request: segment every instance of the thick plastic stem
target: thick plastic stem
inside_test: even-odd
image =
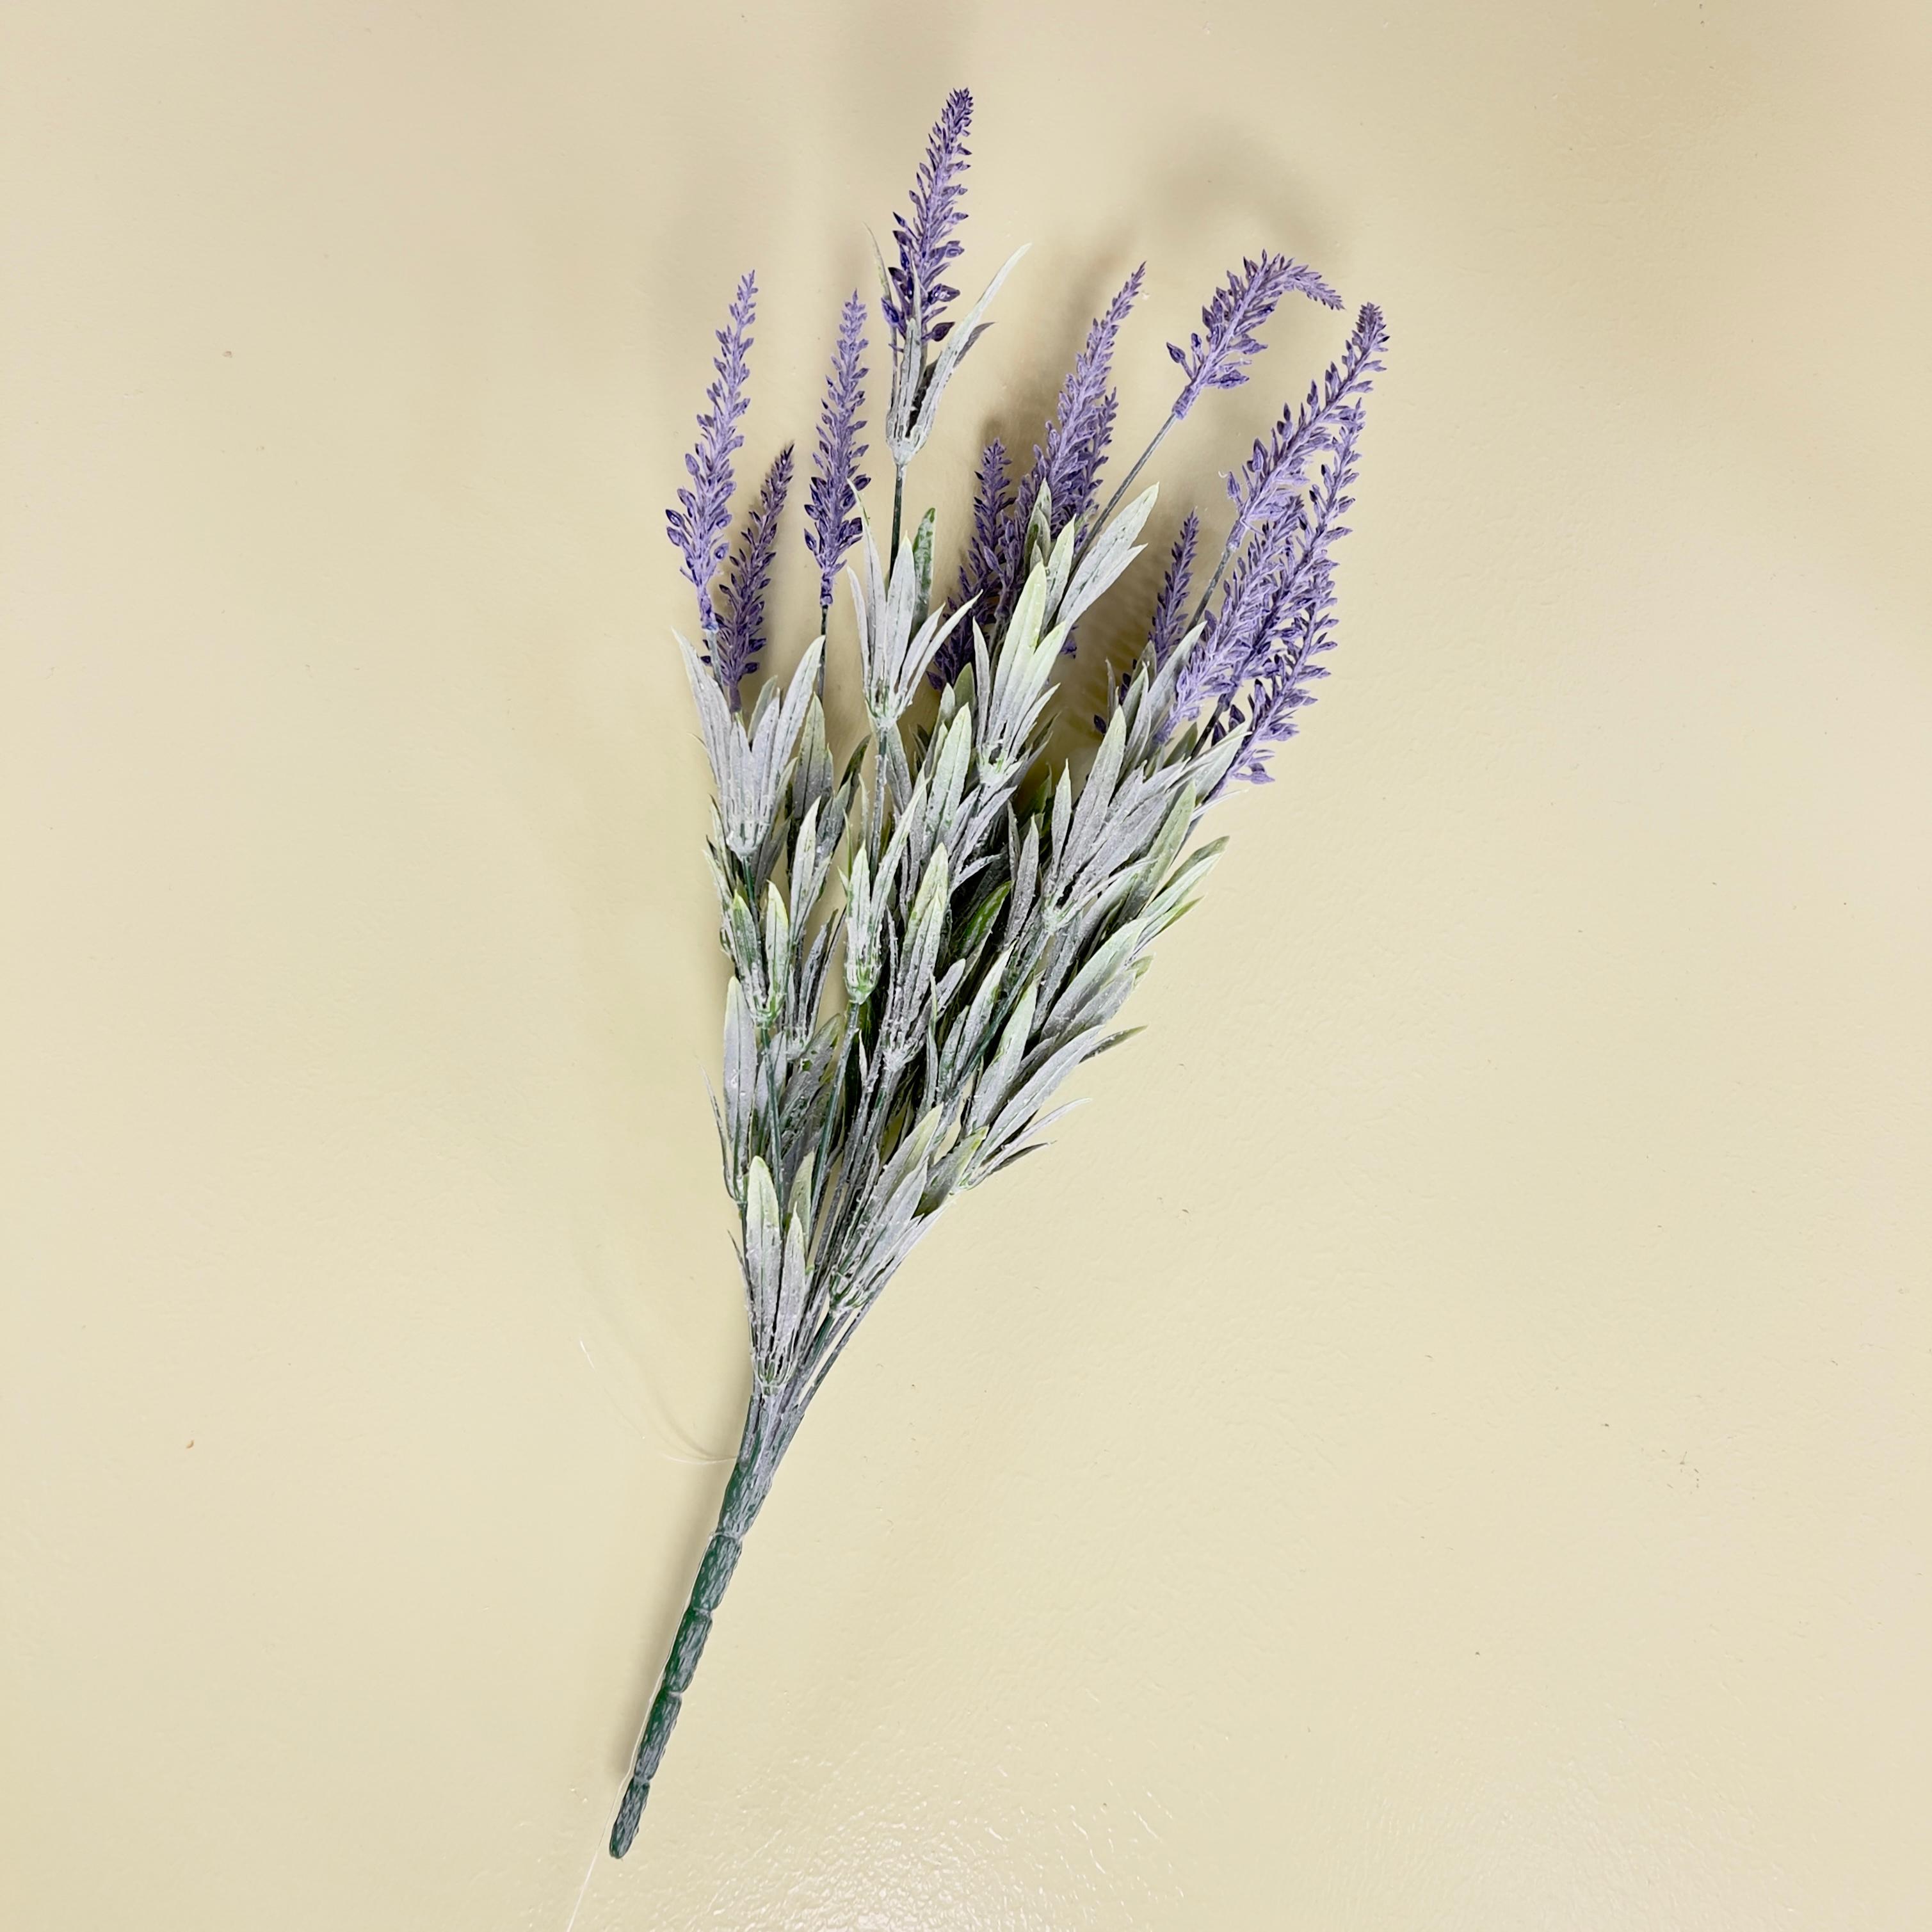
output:
[[[766,1495],[788,1432],[782,1432],[769,1400],[754,1387],[737,1456],[724,1492],[716,1528],[704,1554],[648,1714],[609,1838],[611,1856],[622,1858],[634,1838],[645,1803],[710,1630],[711,1623],[741,1554],[742,1540]]]

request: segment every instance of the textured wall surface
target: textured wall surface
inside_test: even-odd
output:
[[[1928,204],[1932,16],[1908,2],[263,5],[18,0],[6,10],[0,100],[0,1923],[22,1932],[1912,1932],[1932,1923],[1932,833]],[[686,620],[661,531],[730,279],[762,276],[749,458],[807,430],[837,304],[882,234],[946,87],[980,100],[970,226],[975,280],[1022,238],[1035,244],[915,485],[957,535],[959,466],[989,424],[1030,440],[1087,318],[1128,266],[1150,262],[1123,360],[1132,445],[1222,269],[1265,244],[1384,304],[1395,332],[1345,557],[1345,631],[1322,701],[1051,1152],[971,1198],[913,1261],[832,1382],[751,1541],[634,1853],[593,1856],[713,1508],[745,1391],[741,1315],[702,1077],[714,1065],[722,982],[702,856],[706,779],[668,628]],[[1312,308],[1284,318],[1254,386],[1216,399],[1162,466],[1170,524],[1340,341]]]

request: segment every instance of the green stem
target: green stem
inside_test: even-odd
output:
[[[1089,524],[1087,539],[1080,544],[1073,560],[1076,563],[1084,555],[1094,539],[1106,525],[1128,491],[1179,418],[1170,412],[1112,494],[1100,514]]]
[[[1244,542],[1249,532],[1242,518],[1238,515],[1228,536],[1212,576],[1198,597],[1185,628],[1190,630],[1201,621],[1209,602],[1222,581],[1236,553],[1238,542]]]
[[[822,1219],[830,1169],[832,1133],[842,1108],[852,1049],[860,1034],[862,1005],[848,1004],[843,1035],[814,1156],[812,1220],[816,1226]]]
[[[710,1632],[711,1623],[739,1559],[743,1538],[768,1493],[772,1477],[789,1437],[769,1396],[754,1385],[737,1455],[721,1504],[716,1528],[704,1554],[653,1700],[610,1835],[609,1850],[613,1858],[622,1858],[634,1840],[644,1805]]]

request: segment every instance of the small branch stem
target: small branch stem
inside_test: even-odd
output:
[[[1194,613],[1186,624],[1190,631],[1197,625],[1208,608],[1208,601],[1221,586],[1221,578],[1227,575],[1227,566],[1234,561],[1234,554],[1254,532],[1254,518],[1248,510],[1238,510],[1220,554],[1207,586],[1194,601]]]
[[[1087,538],[1078,547],[1074,560],[1076,565],[1100,532],[1103,529],[1130,488],[1179,418],[1171,412],[1116,488],[1100,512],[1090,524]]]
[[[713,1617],[736,1565],[744,1537],[764,1502],[789,1436],[771,1397],[754,1384],[738,1454],[721,1503],[716,1526],[705,1551],[656,1690],[611,1831],[608,1846],[613,1858],[622,1858],[634,1840],[646,1801],[709,1634]]]

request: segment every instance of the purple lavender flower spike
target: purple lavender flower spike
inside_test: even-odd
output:
[[[1330,364],[1319,383],[1312,384],[1301,408],[1286,407],[1266,442],[1257,441],[1246,463],[1228,476],[1227,486],[1237,510],[1221,560],[1202,601],[1218,586],[1228,566],[1262,528],[1292,516],[1292,508],[1306,490],[1308,464],[1330,446],[1338,416],[1353,399],[1369,392],[1375,374],[1382,370],[1388,334],[1380,310],[1372,304],[1363,306],[1340,362]]]
[[[734,712],[740,709],[743,680],[756,672],[764,640],[764,599],[776,556],[778,526],[791,481],[794,452],[789,444],[779,453],[765,476],[737,552],[734,555],[724,590],[726,608],[711,644],[710,657],[713,670]]]
[[[1368,392],[1386,349],[1386,328],[1379,308],[1364,304],[1338,363],[1331,364],[1318,383],[1312,383],[1300,410],[1286,410],[1267,444],[1257,442],[1248,464],[1228,478],[1228,494],[1252,518],[1265,513],[1270,502],[1298,488],[1309,457],[1325,446],[1338,411],[1354,398]]]
[[[982,624],[991,622],[990,611],[1011,571],[1012,491],[1009,480],[1006,453],[1003,442],[996,437],[984,449],[978,473],[972,529],[962,562],[958,586],[951,602],[956,609],[974,598]],[[928,670],[928,680],[935,688],[943,689],[956,679],[972,655],[971,625],[962,622],[948,635]]]
[[[881,304],[896,344],[904,345],[916,312],[923,342],[913,345],[916,353],[944,338],[952,324],[940,319],[945,307],[959,292],[940,280],[945,267],[964,252],[952,232],[965,218],[962,206],[967,161],[970,151],[964,145],[974,109],[970,92],[960,88],[950,93],[929,136],[927,153],[916,173],[910,215],[896,215],[893,225],[899,260],[888,272],[889,293]]]
[[[716,376],[706,392],[709,408],[698,415],[699,440],[684,461],[693,487],[678,490],[679,508],[667,510],[668,534],[682,557],[684,572],[697,592],[701,629],[707,638],[718,625],[710,587],[729,548],[730,508],[735,488],[730,456],[743,445],[736,428],[746,410],[747,355],[753,339],[748,332],[755,314],[756,277],[748,271],[740,280],[729,310],[727,327],[717,332]]]
[[[1190,334],[1188,348],[1170,342],[1168,352],[1188,378],[1172,412],[1175,419],[1184,418],[1207,389],[1238,387],[1247,380],[1246,365],[1262,348],[1256,332],[1267,322],[1286,295],[1298,292],[1334,309],[1342,307],[1341,298],[1313,270],[1289,259],[1264,250],[1258,262],[1247,260],[1216,290],[1202,315],[1207,335]]]
[[[820,429],[808,496],[806,545],[820,567],[820,612],[827,611],[833,599],[833,584],[840,562],[861,534],[862,525],[856,513],[858,496],[872,479],[857,471],[867,448],[856,440],[865,425],[858,414],[863,401],[862,384],[868,371],[859,363],[868,346],[862,332],[866,307],[856,292],[845,303],[822,407]]]
[[[988,577],[1002,564],[1001,533],[1009,522],[1013,496],[1009,478],[1007,455],[1003,441],[997,436],[985,448],[977,474],[972,533],[962,568],[961,588],[955,602],[958,604],[982,588]]]
[[[1204,634],[1177,682],[1177,713],[1185,715],[1208,708],[1210,736],[1219,737],[1242,719],[1239,695],[1267,675],[1282,640],[1292,632],[1299,612],[1310,564],[1305,543],[1310,521],[1307,505],[1298,497],[1280,518],[1258,524],[1225,579],[1218,608],[1204,619]]]
[[[1055,536],[1070,523],[1084,523],[1091,518],[1118,409],[1118,393],[1109,386],[1112,362],[1122,326],[1142,290],[1144,263],[1132,271],[1104,311],[1090,324],[1084,345],[1059,391],[1054,416],[1046,426],[1044,447],[1035,445],[1031,466],[1010,500],[1006,494],[1005,449],[996,442],[985,452],[975,512],[975,530],[956,602],[976,591],[981,620],[989,631],[1010,614],[1024,574],[1025,535],[1042,488],[1048,493],[1050,527]],[[987,464],[999,452],[998,490],[992,490]]]
[[[1287,536],[1280,524],[1269,521],[1256,527],[1226,577],[1218,607],[1204,618],[1204,633],[1177,679],[1174,715],[1178,718],[1208,708],[1216,735],[1239,718],[1236,697],[1256,674],[1286,560]]]
[[[1363,413],[1360,403],[1352,403],[1341,412],[1330,462],[1312,496],[1312,508],[1295,582],[1284,601],[1289,607],[1268,667],[1256,686],[1244,748],[1230,776],[1256,783],[1272,782],[1266,761],[1272,749],[1296,734],[1298,710],[1315,700],[1311,684],[1328,674],[1328,668],[1316,660],[1335,646],[1336,587],[1332,545],[1349,532],[1339,520],[1353,505],[1346,494],[1358,474],[1356,453]]]
[[[1003,588],[1002,615],[1005,615],[1019,588],[1018,578],[1023,574],[1024,535],[1041,490],[1048,493],[1050,530],[1054,536],[1071,524],[1081,535],[1095,507],[1100,470],[1110,446],[1118,393],[1109,386],[1112,362],[1120,330],[1144,285],[1144,263],[1133,270],[1103,312],[1091,323],[1084,343],[1059,392],[1054,418],[1047,424],[1045,448],[1035,447],[1034,463],[1012,511],[1013,568]],[[1070,656],[1077,645],[1070,633],[1064,649]]]
[[[1328,672],[1317,660],[1334,646],[1335,545],[1348,532],[1340,520],[1351,506],[1364,405],[1387,344],[1387,333],[1379,310],[1364,307],[1342,359],[1329,368],[1300,410],[1286,410],[1272,436],[1229,483],[1238,506],[1235,529],[1223,554],[1222,598],[1178,682],[1174,714],[1177,718],[1205,711],[1204,733],[1212,740],[1238,734],[1243,745],[1226,779],[1265,782],[1269,753],[1296,732],[1295,712],[1314,699],[1311,685]],[[1329,461],[1311,488],[1306,466],[1324,452]]]
[[[1166,664],[1186,630],[1186,601],[1199,534],[1199,513],[1191,510],[1180,526],[1156,602],[1148,634],[1156,670]]]
[[[1034,466],[1022,491],[1017,514],[1023,530],[1042,486],[1050,491],[1052,526],[1055,535],[1069,524],[1082,522],[1093,514],[1100,470],[1110,443],[1118,394],[1108,386],[1112,362],[1121,328],[1142,290],[1144,278],[1144,263],[1131,273],[1102,314],[1091,323],[1084,343],[1058,394],[1054,418],[1047,427],[1045,448],[1035,449]]]
[[[1198,512],[1190,509],[1178,532],[1148,628],[1147,640],[1151,648],[1153,667],[1157,672],[1172,655],[1187,628],[1186,602],[1198,544],[1200,519]],[[1124,701],[1137,674],[1137,664],[1131,662],[1118,675],[1117,698]],[[1105,719],[1096,719],[1096,729],[1105,731]]]

